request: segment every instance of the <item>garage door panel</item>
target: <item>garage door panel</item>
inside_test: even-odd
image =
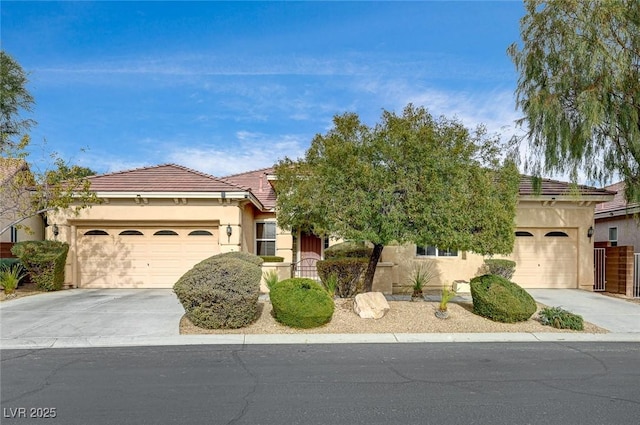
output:
[[[217,237],[217,227],[206,228],[196,227],[173,228],[169,226],[160,228],[129,227],[125,228],[107,228],[108,235],[85,235],[90,229],[79,229],[77,239],[77,267],[79,276],[79,285],[85,287],[123,287],[170,288],[188,270],[195,264],[220,252]],[[205,230],[212,234],[205,236],[189,236],[189,232]],[[158,231],[166,232],[167,230],[174,231],[178,235],[153,235]],[[119,235],[124,231],[139,231],[143,235]]]
[[[531,236],[516,236],[512,258],[516,263],[516,271],[513,277],[513,281],[526,288],[577,288],[577,229],[545,228],[543,229],[518,229],[518,233],[533,235]]]

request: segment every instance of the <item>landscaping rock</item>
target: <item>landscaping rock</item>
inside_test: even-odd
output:
[[[452,288],[456,294],[469,294],[471,291],[470,287],[470,283],[462,280],[455,280],[453,284],[453,288]]]
[[[367,318],[378,319],[383,318],[390,308],[388,303],[382,292],[369,292],[356,295],[354,302],[354,311],[362,318],[369,319]]]

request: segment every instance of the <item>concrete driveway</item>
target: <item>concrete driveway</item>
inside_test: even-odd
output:
[[[78,345],[91,345],[91,340],[108,339],[132,340],[148,337],[169,337],[179,335],[179,321],[184,311],[172,289],[73,289],[30,296],[0,303],[0,335],[3,341],[12,340],[32,341],[37,346],[47,345],[49,339],[52,344],[57,340],[78,341]]]

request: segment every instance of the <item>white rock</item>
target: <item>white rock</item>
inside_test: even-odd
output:
[[[457,293],[461,293],[465,294],[470,293],[470,283],[465,281],[454,281],[453,290]]]
[[[354,302],[354,310],[361,318],[370,319],[381,319],[390,309],[390,307],[382,292],[369,292],[356,295]]]

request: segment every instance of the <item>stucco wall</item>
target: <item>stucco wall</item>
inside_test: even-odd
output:
[[[632,217],[617,217],[615,218],[598,219],[595,226],[594,240],[597,242],[608,242],[609,227],[618,227],[618,246],[633,246],[636,253],[640,253],[640,222]]]

